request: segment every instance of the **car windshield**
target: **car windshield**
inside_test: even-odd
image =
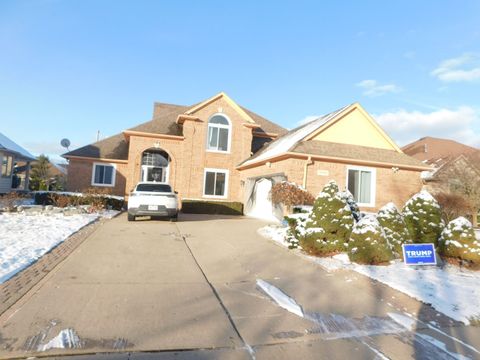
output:
[[[136,188],[136,191],[153,192],[171,192],[171,188],[170,185],[166,184],[157,184],[154,183],[150,184],[138,184]]]

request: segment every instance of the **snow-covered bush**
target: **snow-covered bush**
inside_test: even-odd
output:
[[[393,253],[388,243],[384,232],[375,215],[366,215],[355,225],[351,234],[348,244],[348,256],[351,261],[361,264],[367,264],[371,265],[385,263],[393,259]]]
[[[354,221],[350,208],[339,193],[338,187],[334,181],[329,181],[315,200],[312,211],[306,223],[306,227],[304,236],[300,237],[300,243],[303,249],[314,254],[324,256],[343,251],[345,250],[345,244],[348,240],[353,227]]]
[[[471,223],[463,217],[459,217],[449,222],[442,232],[439,242],[439,246],[441,254],[447,257],[464,260],[474,265],[480,265],[480,242],[476,238],[474,230]]]
[[[407,229],[406,224],[402,215],[393,202],[388,203],[379,210],[377,215],[377,219],[384,232],[387,241],[395,255],[399,257],[403,257],[403,253],[402,244],[407,243],[413,243],[410,233]]]
[[[438,240],[443,229],[444,225],[441,215],[440,206],[430,193],[424,190],[422,190],[407,201],[403,209],[404,219],[408,230],[412,238],[415,243],[431,243],[438,244]]]
[[[340,192],[340,196],[343,198],[350,208],[352,215],[357,223],[361,218],[361,214],[360,209],[358,205],[353,196],[349,190],[345,190],[345,191]]]
[[[299,239],[305,235],[305,230],[306,222],[308,218],[309,214],[307,213],[296,213],[298,214],[293,214],[289,216],[285,216],[285,220],[287,221],[288,225],[288,229],[286,232],[285,241],[288,245],[289,249],[301,248],[300,246]]]

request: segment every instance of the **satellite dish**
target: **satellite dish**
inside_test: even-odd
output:
[[[69,147],[71,143],[69,139],[65,138],[63,139],[62,139],[60,143],[62,147],[66,148],[68,151],[68,147]]]

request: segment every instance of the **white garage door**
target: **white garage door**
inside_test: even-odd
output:
[[[269,178],[262,178],[256,180],[253,187],[252,192],[249,199],[247,208],[245,210],[246,215],[270,221],[278,222],[282,217],[282,208],[273,205],[270,199],[270,192],[272,188],[273,179]]]

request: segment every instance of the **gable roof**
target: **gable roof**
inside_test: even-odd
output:
[[[337,116],[350,106],[349,105],[318,118],[289,131],[282,136],[273,141],[254,155],[240,164],[242,166],[248,165],[283,154],[287,152],[298,143],[323,125]]]
[[[4,150],[13,153],[19,158],[26,161],[35,160],[35,156],[34,156],[24,148],[17,144],[6,136],[4,134],[0,133],[0,150]]]
[[[354,160],[358,162],[379,163],[391,166],[400,166],[425,169],[430,169],[419,161],[403,153],[391,150],[355,145],[328,142],[324,141],[302,141],[290,150],[290,152],[304,154],[322,156],[326,158]]]
[[[343,159],[358,161],[365,161],[373,163],[379,163],[417,168],[426,170],[430,168],[419,161],[404,154],[372,119],[368,116],[368,120],[373,122],[375,126],[388,141],[393,143],[392,150],[383,149],[349,144],[343,144],[331,142],[315,140],[310,140],[316,135],[336,122],[341,120],[344,115],[356,108],[362,108],[358,103],[353,103],[316,119],[292,130],[268,144],[250,158],[239,164],[238,169],[259,165],[271,159],[294,153],[321,156],[326,158]]]
[[[280,135],[286,133],[287,130],[276,124],[253,112],[234,103],[226,94],[222,92],[209,99],[199,103],[187,106],[155,102],[152,120],[143,123],[128,129],[126,132],[133,131],[143,133],[157,134],[179,136],[183,135],[183,126],[177,122],[178,115],[189,115],[209,104],[218,98],[223,97],[243,115],[246,121],[255,123],[260,126],[254,129],[254,134]],[[100,141],[96,142],[63,154],[62,156],[67,158],[74,156],[79,157],[98,158],[124,160],[128,160],[128,140],[125,140],[124,134],[120,133]]]
[[[434,166],[439,167],[456,158],[460,155],[473,153],[478,151],[478,149],[458,142],[453,140],[433,137],[424,137],[420,139],[404,146],[402,149],[406,154],[426,163]]]

